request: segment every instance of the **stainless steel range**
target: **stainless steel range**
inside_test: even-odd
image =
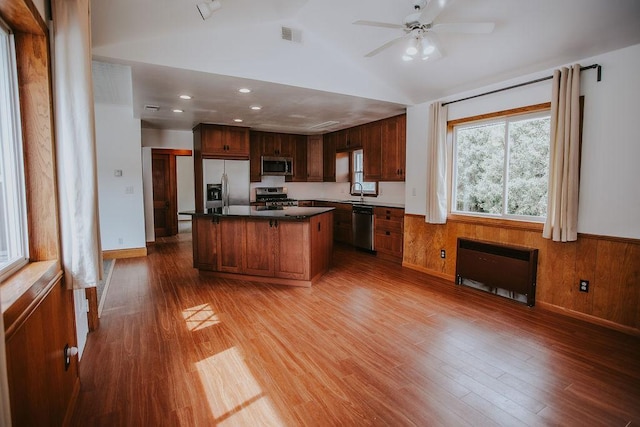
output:
[[[286,187],[255,187],[256,195],[256,200],[257,204],[264,204],[264,207],[268,209],[280,209],[284,207],[294,206],[298,206],[298,201],[295,199],[288,198]]]

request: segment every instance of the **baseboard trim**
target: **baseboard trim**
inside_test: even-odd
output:
[[[121,259],[128,258],[143,257],[147,256],[147,250],[146,246],[141,248],[132,248],[115,250],[111,250],[103,251],[103,259]]]
[[[535,308],[561,314],[575,319],[621,332],[630,335],[640,337],[640,329],[634,328],[611,321],[587,314],[561,307],[550,303],[542,302],[538,300],[535,304]],[[421,266],[405,262],[401,266],[421,272],[433,277],[455,283],[455,278],[456,277],[434,271]]]
[[[536,301],[536,308],[560,314],[579,320],[618,331],[630,335],[640,337],[640,329],[638,329],[624,325],[608,320],[580,312],[568,309],[552,304],[544,302]]]
[[[402,261],[402,266],[410,269],[424,273],[431,276],[451,282],[454,284],[455,282],[455,277],[447,274],[434,271],[421,266]]]

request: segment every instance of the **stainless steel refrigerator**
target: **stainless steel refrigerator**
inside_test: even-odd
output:
[[[207,201],[207,193],[206,195],[207,184],[222,184],[222,178],[224,172],[227,176],[229,193],[229,205],[249,205],[250,201],[250,169],[248,160],[233,160],[203,159],[203,188],[205,192],[203,200]]]

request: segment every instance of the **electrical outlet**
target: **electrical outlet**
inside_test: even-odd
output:
[[[447,258],[446,257],[446,253],[445,249],[441,249],[440,253],[440,257],[443,259]]]
[[[589,282],[588,280],[580,279],[579,284],[579,291],[582,292],[589,292]]]

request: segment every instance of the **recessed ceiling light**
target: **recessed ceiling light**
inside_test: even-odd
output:
[[[253,110],[261,110],[262,108],[262,107],[258,105],[254,105],[250,107]]]
[[[234,122],[239,123],[243,122],[243,120],[241,119],[234,119]]]
[[[185,111],[181,109],[173,109],[172,111],[175,113],[182,113]]]
[[[251,91],[251,89],[247,88],[240,88],[239,91],[241,93],[250,93]]]
[[[184,94],[179,96],[181,99],[188,100],[192,99],[192,96]]]

